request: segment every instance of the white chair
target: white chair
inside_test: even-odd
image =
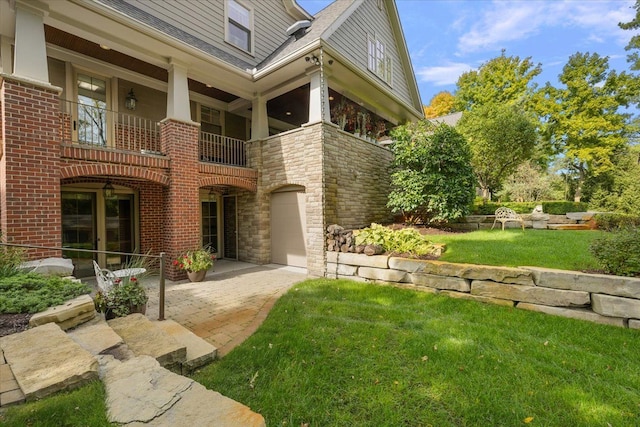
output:
[[[99,266],[95,260],[93,262],[96,280],[99,288],[104,292],[108,292],[115,285],[115,281],[116,277],[111,271],[107,269],[103,269]]]

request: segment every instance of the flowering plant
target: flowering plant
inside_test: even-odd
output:
[[[215,260],[216,260],[216,256],[212,254],[209,248],[200,248],[198,249],[190,250],[183,254],[173,261],[173,265],[179,269],[193,272],[207,270],[212,267]]]
[[[149,299],[144,288],[136,277],[131,277],[122,279],[118,278],[114,280],[114,286],[106,292],[98,291],[94,298],[94,302],[97,310],[103,313],[109,318],[126,316],[141,309],[144,314],[144,307]]]

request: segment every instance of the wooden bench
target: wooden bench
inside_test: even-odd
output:
[[[510,221],[515,222],[520,222],[520,223],[524,232],[525,227],[523,218],[514,211],[512,209],[504,207],[499,207],[495,212],[495,217],[491,230],[495,227],[497,221],[501,222],[503,231],[505,227],[505,223]]]

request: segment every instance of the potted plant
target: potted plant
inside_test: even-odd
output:
[[[117,279],[115,285],[108,292],[99,291],[94,298],[94,302],[97,310],[105,314],[105,319],[110,319],[116,317],[123,317],[133,313],[140,313],[145,314],[148,297],[144,288],[136,277],[132,277]]]
[[[178,269],[186,271],[189,278],[192,282],[199,282],[203,280],[207,272],[213,265],[217,257],[213,254],[211,249],[205,247],[191,250],[188,251],[173,261],[173,265],[177,267]]]

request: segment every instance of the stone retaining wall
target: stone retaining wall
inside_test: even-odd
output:
[[[400,284],[455,297],[486,302],[611,325],[640,329],[640,279],[533,267],[512,268],[408,259],[383,255],[369,256],[351,253],[327,252],[327,277],[382,283]]]
[[[574,212],[563,215],[554,215],[542,213],[520,214],[524,221],[525,228],[544,229],[591,229],[596,227],[592,220],[595,212]],[[493,226],[495,215],[470,215],[461,219],[457,222],[447,224],[450,228],[460,230],[470,230],[489,229]],[[505,228],[521,228],[520,222],[510,221],[505,224]],[[501,225],[498,221],[495,227],[500,229]]]

